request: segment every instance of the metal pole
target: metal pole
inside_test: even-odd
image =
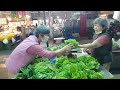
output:
[[[43,11],[44,23],[45,26],[46,24],[46,22],[45,11]],[[46,44],[48,48],[49,46],[49,42],[47,40]]]
[[[50,21],[51,19],[50,18],[51,14],[50,16],[50,11],[48,11],[49,15],[49,27],[51,22]]]
[[[44,21],[44,25],[46,25],[46,22],[45,11],[43,11],[43,15]]]
[[[40,11],[38,11],[38,20],[37,18],[38,22],[38,26],[40,23],[39,24],[40,15]]]

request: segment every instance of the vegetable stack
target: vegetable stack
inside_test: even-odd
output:
[[[71,44],[74,48],[75,47],[79,45],[79,41],[78,43],[75,39],[69,39],[64,41],[65,45]]]
[[[71,58],[69,58],[66,56],[63,56],[59,57],[57,61],[55,63],[49,62],[51,61],[45,58],[43,58],[37,57],[32,63],[25,67],[21,69],[21,73],[19,73],[16,75],[16,79],[103,79],[104,77],[104,73],[101,71],[99,71],[99,67],[100,65],[95,58],[88,56],[82,56],[75,59]]]

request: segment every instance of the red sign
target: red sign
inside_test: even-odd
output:
[[[25,16],[25,11],[18,11],[17,13],[19,14],[17,15],[22,17]]]
[[[87,19],[86,15],[82,15],[81,13],[80,18],[80,36],[85,36],[86,30],[86,23]]]

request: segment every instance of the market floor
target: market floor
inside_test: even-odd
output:
[[[9,76],[8,72],[7,71],[4,63],[5,63],[6,58],[8,58],[8,57],[11,53],[13,50],[3,50],[5,51],[0,51],[0,79],[10,79],[12,78],[9,78],[13,76]],[[88,40],[87,38],[82,38],[80,41],[81,44],[92,42],[92,40]],[[59,45],[61,43],[59,41],[55,43],[51,42],[50,43],[50,47],[53,46]],[[116,73],[118,74],[114,74],[115,78],[116,79],[120,79],[120,73]]]

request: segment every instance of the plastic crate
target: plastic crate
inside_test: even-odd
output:
[[[74,36],[70,35],[69,36],[65,36],[66,41],[68,39],[75,39]]]

